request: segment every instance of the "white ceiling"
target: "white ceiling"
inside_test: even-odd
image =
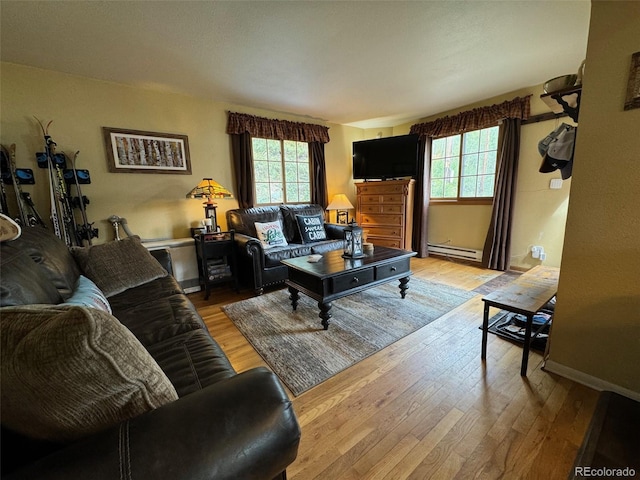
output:
[[[173,92],[367,128],[391,126],[532,85],[536,85],[558,75],[575,72],[585,56],[591,3],[587,0],[565,1],[246,1],[0,1],[1,60],[120,83]]]

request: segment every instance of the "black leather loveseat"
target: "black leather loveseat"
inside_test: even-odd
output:
[[[322,254],[329,251],[342,249],[344,245],[344,231],[345,225],[323,223],[326,234],[326,240],[303,243],[296,219],[297,215],[311,216],[315,215],[324,216],[324,210],[320,205],[314,204],[287,205],[256,207],[230,210],[226,212],[228,228],[234,230],[238,251],[239,276],[242,283],[252,286],[257,294],[262,294],[265,288],[283,283],[287,278],[287,268],[279,262],[285,259],[314,254]],[[287,245],[265,249],[262,243],[257,237],[255,223],[274,222],[281,222]]]
[[[237,374],[176,281],[152,258],[136,237],[72,252],[49,231],[37,227],[24,229],[21,238],[1,244],[0,323],[2,327],[2,479],[131,479],[262,479],[285,478],[285,469],[296,457],[300,432],[293,408],[278,379],[266,368],[258,368]],[[57,380],[43,373],[59,360],[50,353],[59,349],[68,356],[67,344],[79,350],[88,348],[93,356],[85,362],[89,368],[103,362],[94,375],[105,373],[118,378],[125,377],[132,349],[151,366],[152,375],[128,379],[120,395],[126,404],[152,376],[169,392],[160,405],[138,414],[119,411],[98,412],[98,425],[106,418],[109,424],[86,435],[65,431],[67,423],[84,422],[96,404],[68,407],[82,398],[65,398],[57,389],[75,394],[88,385],[66,385],[82,374],[83,360],[76,362],[75,371]],[[106,296],[114,315],[76,303],[81,273],[87,277],[101,277],[100,260],[112,276],[110,288],[121,292]],[[125,339],[128,347],[113,355],[103,349],[110,342],[108,326]],[[63,412],[54,420],[63,426],[40,425],[38,406],[48,414],[60,404]],[[116,388],[87,378],[97,396]],[[34,357],[31,369],[20,368],[28,356]],[[72,357],[56,368],[62,370],[75,361]],[[124,419],[113,423],[112,416],[124,415]],[[121,255],[121,249],[127,250],[128,260]],[[96,286],[105,280],[95,278]],[[103,342],[96,348],[94,341]]]

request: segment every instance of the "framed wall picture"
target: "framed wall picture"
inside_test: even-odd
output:
[[[640,108],[640,52],[637,52],[632,55],[630,71],[628,82],[626,99],[624,109],[628,110],[636,108]]]
[[[171,134],[103,127],[103,132],[105,143],[109,171],[115,173],[154,173],[191,174],[191,167],[188,142],[188,137],[185,135]]]

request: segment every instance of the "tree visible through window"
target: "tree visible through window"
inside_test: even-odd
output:
[[[431,157],[431,174],[430,197],[435,200],[452,200],[491,199],[494,194],[499,126],[487,128],[432,140]]]
[[[262,138],[252,138],[252,145],[255,180],[256,205],[288,203],[305,203],[311,201],[309,154],[308,144],[304,142],[274,140]]]

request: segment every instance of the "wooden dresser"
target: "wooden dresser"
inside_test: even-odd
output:
[[[412,234],[414,191],[415,180],[411,179],[401,180],[377,181],[356,183],[357,191],[356,222],[364,229],[367,240],[375,245],[400,248],[412,251]]]

